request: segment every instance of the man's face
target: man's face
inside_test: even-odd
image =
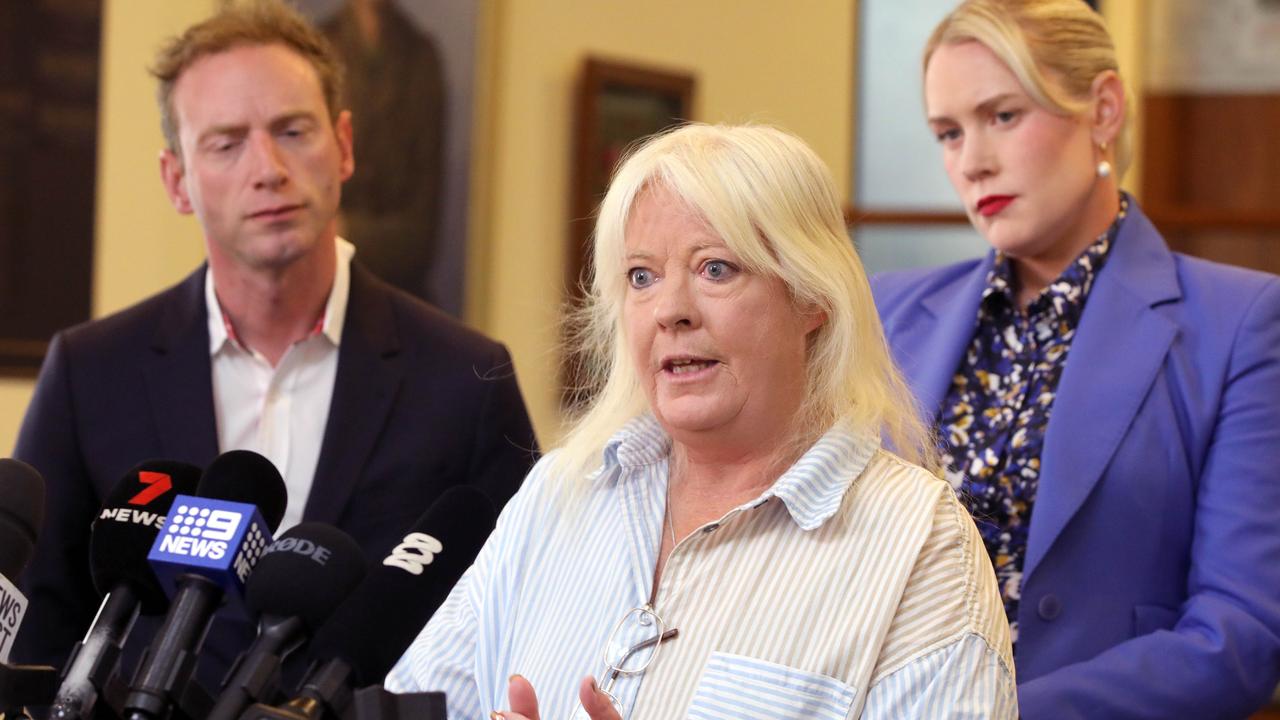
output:
[[[167,192],[180,213],[195,213],[204,231],[211,263],[216,267],[235,266],[250,270],[281,270],[307,254],[332,247],[342,184],[354,171],[349,113],[344,112],[332,123],[315,70],[303,57],[279,44],[237,47],[198,59],[179,77],[171,97],[179,130],[180,158],[167,150],[161,156],[161,169]]]

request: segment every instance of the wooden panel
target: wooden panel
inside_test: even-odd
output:
[[[1277,215],[1276,198],[1280,183],[1280,144],[1275,141],[1276,129],[1280,127],[1280,95],[1154,95],[1144,99],[1146,141],[1142,154],[1146,181],[1143,199],[1149,208],[1224,210]]]
[[[1280,95],[1151,95],[1144,98],[1143,206],[1175,249],[1211,259],[1280,273],[1280,203],[1275,202],[1280,189],[1280,144],[1274,140],[1276,128],[1280,128]]]

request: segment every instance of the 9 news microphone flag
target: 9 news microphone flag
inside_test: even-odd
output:
[[[243,605],[244,585],[256,561],[272,540],[270,535],[282,517],[287,500],[283,480],[269,460],[251,451],[231,451],[216,458],[206,471],[197,490],[199,497],[178,495],[148,558],[160,581],[173,592],[170,610],[140,663],[124,703],[125,713],[132,718],[166,718],[174,707],[185,710],[181,705],[215,611],[226,595],[236,605]],[[203,707],[193,713],[202,716]]]

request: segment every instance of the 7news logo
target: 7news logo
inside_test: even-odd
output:
[[[144,508],[173,489],[172,477],[165,473],[149,471],[138,471],[138,479],[143,486],[142,490],[128,500],[127,504]],[[114,507],[108,506],[102,508],[98,519],[142,525],[159,529],[164,526],[167,517],[164,513],[129,507]]]

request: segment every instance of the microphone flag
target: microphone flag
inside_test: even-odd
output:
[[[198,496],[178,495],[148,556],[161,584],[171,596],[175,592],[182,574],[199,574],[221,586],[231,602],[243,608],[245,584],[258,559],[272,542],[272,536],[268,526],[254,505]]]

